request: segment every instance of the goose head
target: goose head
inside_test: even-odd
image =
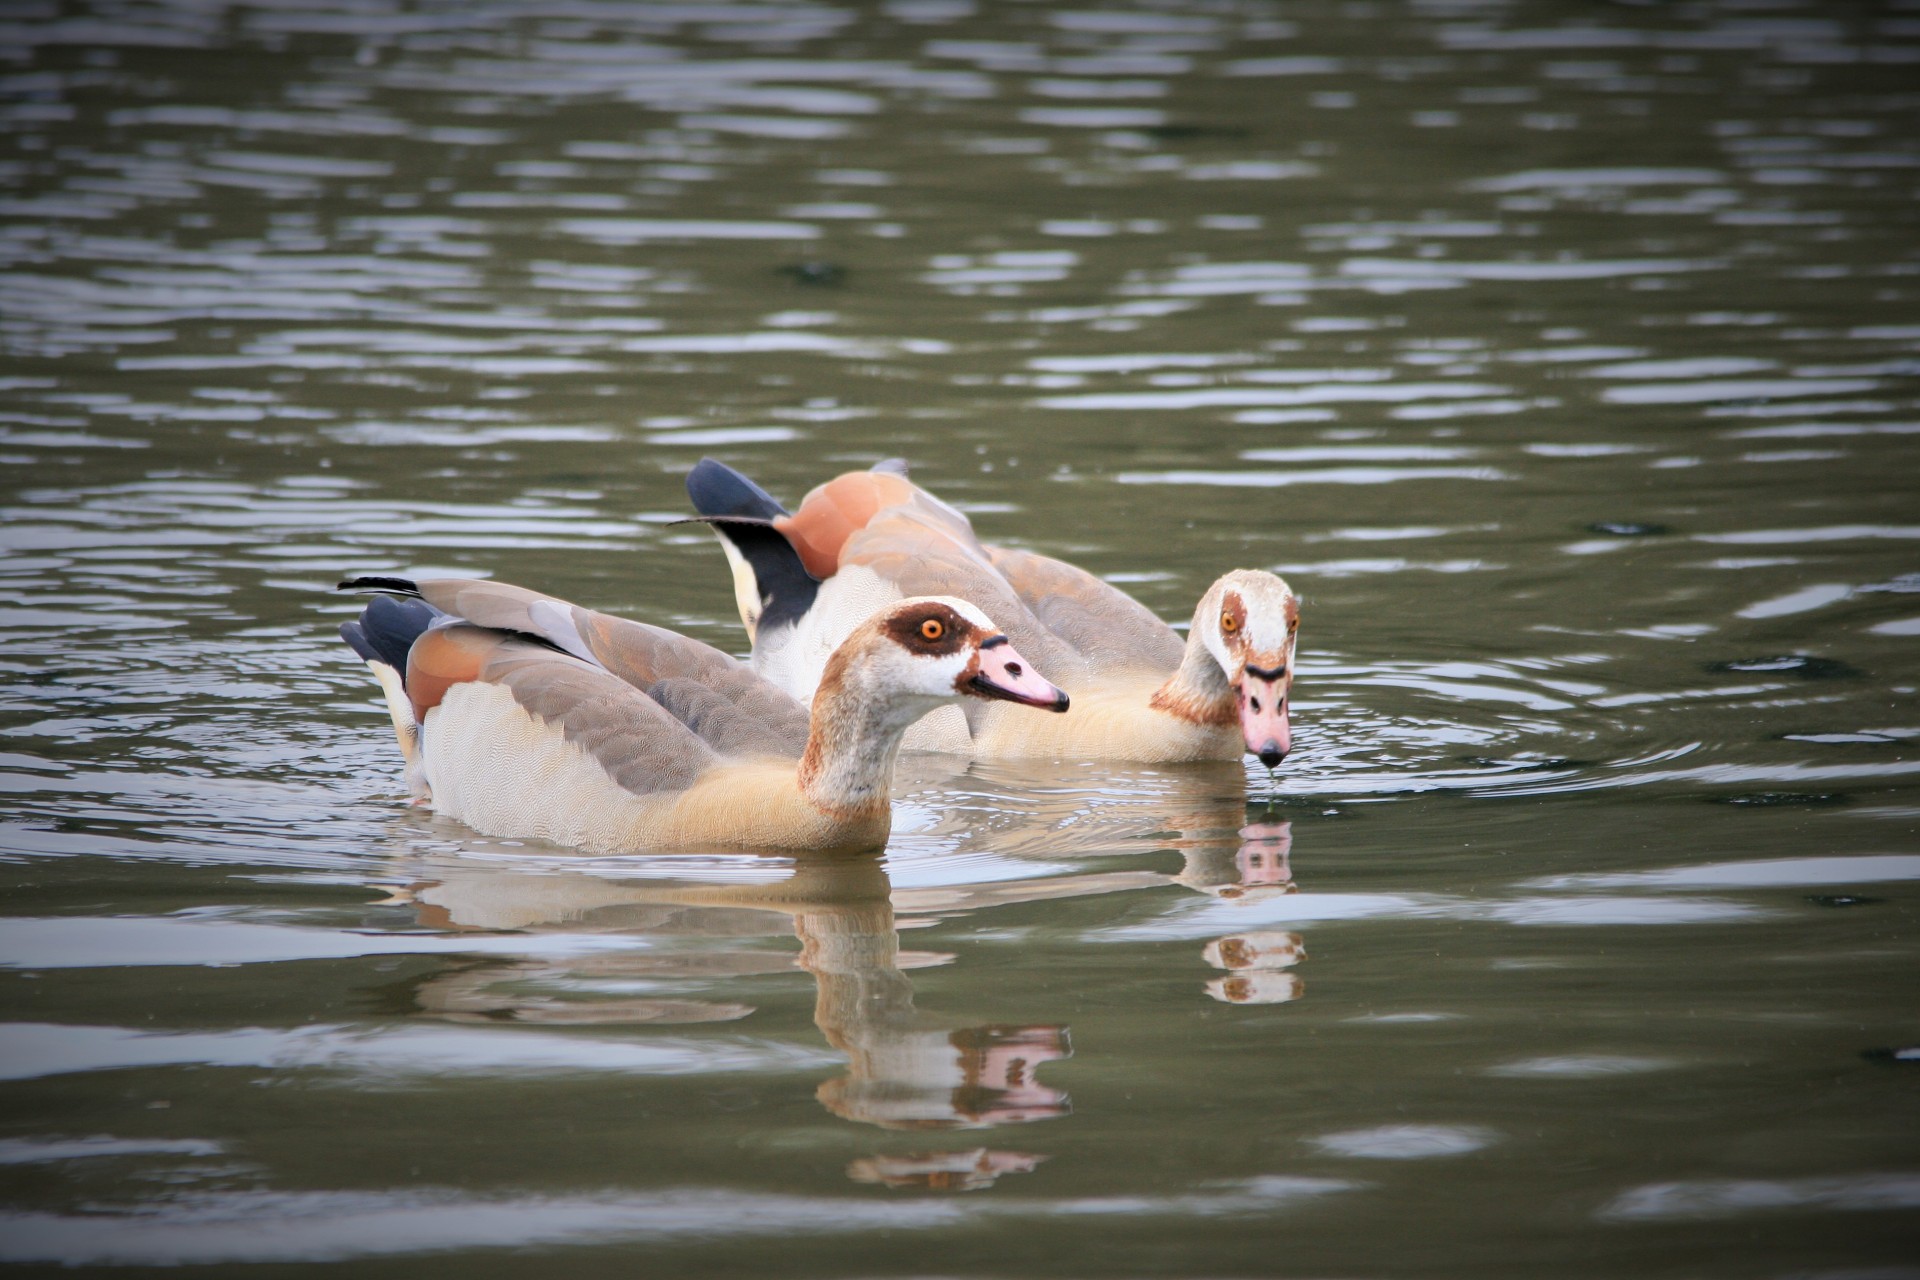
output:
[[[977,607],[956,597],[910,597],[875,613],[831,657],[814,702],[853,687],[919,715],[931,705],[966,698],[1004,700],[1057,712],[1068,710],[1069,696],[1039,675],[1013,646],[1006,635]]]
[[[1217,663],[1234,692],[1246,750],[1269,768],[1277,766],[1290,750],[1289,704],[1299,612],[1299,601],[1283,579],[1262,570],[1234,570],[1217,580],[1200,602],[1193,621],[1193,631]]]
[[[830,813],[884,815],[895,754],[909,725],[933,709],[966,698],[1000,699],[1059,712],[1068,710],[1068,696],[1036,673],[986,615],[970,603],[951,597],[916,597],[887,606],[860,624],[829,658],[812,701],[808,744],[799,769],[802,789],[817,806]]]

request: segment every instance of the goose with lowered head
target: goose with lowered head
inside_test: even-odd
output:
[[[997,700],[1064,712],[1069,699],[1035,671],[979,607],[947,595],[892,600],[853,623],[826,658],[810,709],[719,650],[667,629],[599,613],[522,588],[482,580],[358,577],[340,588],[380,592],[341,633],[383,687],[416,798],[490,836],[537,838],[598,853],[697,848],[802,849],[876,847],[890,832],[889,785],[903,733],[927,712],[948,702]]]
[[[1042,756],[1164,762],[1238,758],[1244,750],[1274,768],[1291,748],[1289,708],[1300,604],[1284,580],[1267,571],[1238,569],[1224,574],[1202,594],[1185,639],[1139,602],[1085,570],[1045,555],[981,543],[965,515],[913,483],[898,460],[842,475],[812,490],[792,513],[739,471],[705,458],[690,473],[686,485],[700,518],[714,527],[733,569],[736,601],[751,640],[754,669],[797,698],[814,696],[834,648],[871,609],[911,595],[948,592],[974,601],[1003,623],[1013,641],[1073,693],[1074,709],[1064,717],[1021,720],[981,703],[939,710],[913,729],[907,746],[1000,758]]]

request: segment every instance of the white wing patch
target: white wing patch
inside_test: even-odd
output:
[[[577,629],[573,617],[573,606],[553,599],[538,599],[528,605],[528,616],[542,636],[568,653],[598,667],[603,666],[587,646]]]

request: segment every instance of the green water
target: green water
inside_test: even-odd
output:
[[[0,872],[0,1260],[418,1276],[1920,1276],[1920,1008],[1916,1008],[1920,591],[1920,10],[1911,5],[1205,4],[1093,8],[967,0],[719,5],[19,3],[0,19]],[[684,472],[712,454],[791,501],[835,472],[897,455],[992,540],[1074,559],[1176,621],[1226,567],[1282,571],[1305,599],[1293,753],[1280,769],[902,763],[892,844],[877,859],[599,858],[488,838],[409,806],[377,691],[337,636],[342,573],[486,574],[744,649],[722,555],[685,514]]]

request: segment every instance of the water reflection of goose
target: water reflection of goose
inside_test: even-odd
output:
[[[754,667],[795,697],[812,697],[832,648],[877,602],[932,592],[970,598],[1001,620],[1018,643],[1073,693],[1076,707],[1058,722],[1007,716],[990,707],[945,708],[917,727],[908,745],[993,758],[1035,757],[1178,761],[1238,758],[1245,749],[1273,768],[1290,749],[1289,710],[1299,602],[1283,580],[1265,571],[1234,570],[1212,583],[1195,610],[1187,640],[1122,591],[1076,566],[1036,554],[981,544],[965,515],[911,483],[897,461],[841,476],[813,490],[792,514],[748,478],[710,458],[689,473],[687,490],[701,516],[713,522],[734,572],[737,603],[753,644]]]
[[[1050,1024],[949,1025],[916,1009],[906,969],[951,962],[952,956],[900,951],[889,881],[879,860],[867,857],[770,861],[766,871],[785,874],[768,883],[699,883],[611,879],[584,873],[539,874],[444,861],[395,896],[414,905],[423,922],[443,928],[557,930],[744,942],[791,933],[802,943],[798,957],[745,947],[696,950],[678,948],[457,969],[416,987],[414,1000],[423,1012],[454,1019],[554,1023],[680,1023],[745,1018],[754,1008],[737,1002],[644,998],[571,1000],[542,995],[539,986],[721,979],[805,969],[817,980],[814,1021],[829,1043],[848,1056],[846,1073],[821,1085],[816,1096],[831,1112],[851,1120],[897,1129],[979,1128],[1051,1118],[1069,1112],[1067,1095],[1038,1081],[1038,1067],[1071,1054],[1066,1027]]]
[[[849,1063],[847,1074],[820,1086],[818,1100],[839,1116],[892,1128],[973,1128],[1064,1115],[1067,1099],[1034,1079],[1037,1067],[1070,1053],[1065,1027],[992,1024],[957,1028],[931,1021],[915,1007],[908,970],[951,962],[952,956],[899,950],[897,914],[927,920],[1003,906],[1175,887],[1238,904],[1295,892],[1289,863],[1290,825],[1270,822],[1220,829],[1245,806],[1203,787],[1176,790],[1131,819],[1133,827],[1154,823],[1150,847],[1179,849],[1184,865],[1175,873],[1137,868],[1034,875],[1036,860],[1096,851],[1058,838],[1060,812],[1077,810],[1111,855],[1123,820],[1095,821],[1076,796],[1057,797],[1019,823],[988,830],[937,848],[934,858],[895,857],[903,884],[877,858],[735,858],[727,862],[730,879],[745,871],[753,883],[647,879],[673,864],[593,864],[551,859],[522,868],[462,857],[413,866],[412,882],[393,899],[411,904],[421,924],[447,931],[505,930],[633,935],[669,945],[642,950],[461,964],[414,988],[418,1009],[447,1020],[561,1025],[676,1024],[744,1019],[755,1008],[738,1000],[657,995],[643,988],[688,982],[706,985],[805,969],[817,980],[816,1026]],[[1299,935],[1247,930],[1213,939],[1202,951],[1206,962],[1228,973],[1205,987],[1214,998],[1233,1003],[1268,1003],[1300,996],[1300,981],[1283,971],[1306,957]],[[961,882],[919,883],[922,861],[973,873]],[[786,935],[799,938],[801,953],[769,952],[760,943]],[[584,987],[603,993],[589,1000],[558,993]]]
[[[1181,884],[1222,899],[1254,901],[1298,892],[1290,864],[1292,838],[1290,822],[1252,823],[1238,830],[1239,844],[1230,847],[1226,842],[1191,842],[1186,849],[1187,864],[1175,879]]]
[[[1003,902],[1177,886],[1246,908],[1298,891],[1290,864],[1292,823],[1267,817],[1247,825],[1240,768],[1223,762],[1164,767],[1106,765],[1094,770],[1063,763],[1024,762],[1013,767],[930,754],[909,757],[900,770],[903,829],[894,839],[895,906],[904,913],[940,913],[989,907]],[[1299,934],[1253,930],[1215,938],[1202,953],[1208,963],[1229,973],[1206,984],[1207,993],[1227,1003],[1277,1003],[1300,998],[1305,986],[1297,975],[1283,972],[1307,958]],[[1033,869],[1079,858],[1171,848],[1179,852],[1184,863],[1176,873],[1129,869],[1035,879]],[[921,863],[937,864],[939,884],[916,884],[915,873]],[[952,869],[965,864],[976,874],[955,884]]]
[[[1304,994],[1304,981],[1290,969],[1307,958],[1301,935],[1290,931],[1252,930],[1212,939],[1201,951],[1205,961],[1226,973],[1206,983],[1207,993],[1221,1002],[1237,1004],[1270,1004],[1292,1002]],[[1189,851],[1188,864],[1178,878],[1182,883],[1223,900],[1250,903],[1297,892],[1290,867],[1291,823],[1266,822],[1247,825],[1239,833],[1242,842],[1227,863],[1219,846]]]
[[[1005,1174],[1031,1172],[1046,1156],[978,1148],[964,1151],[867,1156],[854,1161],[848,1168],[849,1177],[858,1182],[883,1184],[890,1187],[950,1191],[967,1191],[985,1188]]]
[[[537,837],[598,852],[702,846],[783,849],[878,847],[891,829],[889,786],[902,735],[926,711],[966,698],[1003,700],[1064,711],[1067,698],[1030,669],[983,612],[950,596],[893,602],[861,619],[828,658],[811,712],[741,664],[706,645],[667,630],[601,614],[515,587],[482,581],[356,578],[342,587],[394,592],[407,599],[378,596],[341,632],[382,684],[415,792],[485,834]]]

